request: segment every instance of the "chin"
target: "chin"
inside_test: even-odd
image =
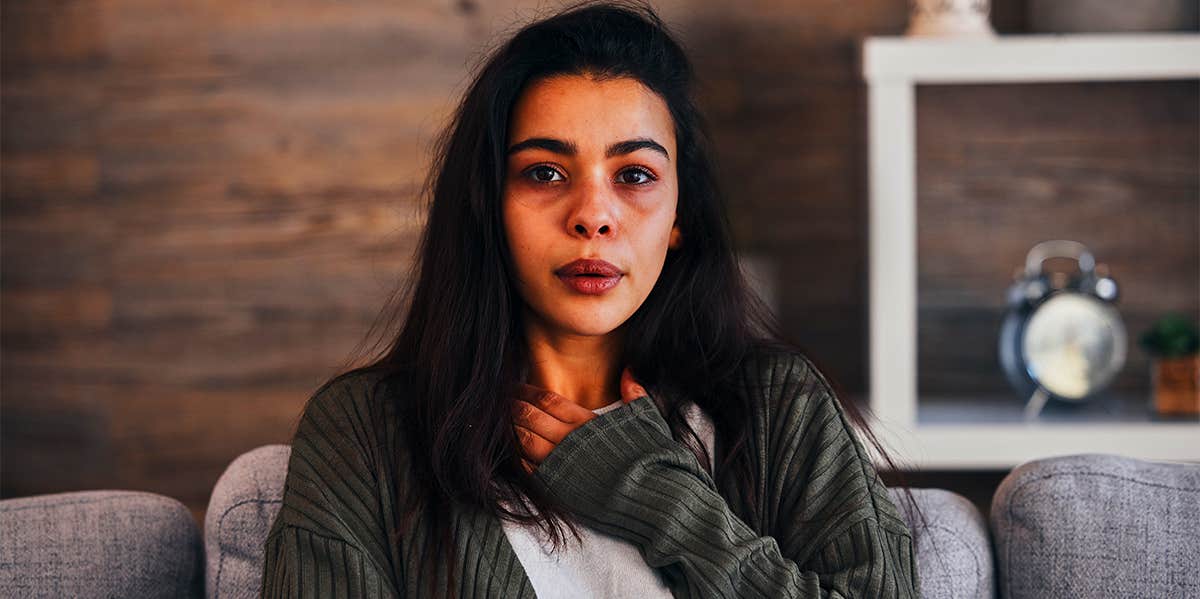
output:
[[[621,326],[628,318],[615,314],[608,314],[602,310],[591,310],[583,309],[569,314],[558,314],[554,319],[557,325],[564,331],[579,335],[598,336],[605,335],[612,332]]]
[[[593,319],[586,321],[566,321],[561,324],[562,329],[577,335],[592,336],[601,336],[609,334],[619,327],[623,323],[615,321],[609,322]]]

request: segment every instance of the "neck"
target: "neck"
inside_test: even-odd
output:
[[[583,407],[593,410],[620,400],[620,356],[622,327],[604,335],[584,335],[556,332],[535,324],[530,324],[526,329],[526,337],[530,346],[530,368],[527,383],[554,392]]]

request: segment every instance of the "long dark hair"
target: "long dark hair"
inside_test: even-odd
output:
[[[678,223],[683,235],[681,247],[668,253],[661,275],[647,299],[629,319],[622,359],[658,404],[675,438],[695,452],[700,464],[709,465],[706,449],[684,419],[684,401],[694,401],[712,418],[718,443],[714,480],[755,494],[753,459],[748,450],[752,409],[739,369],[749,354],[764,350],[797,351],[820,363],[800,345],[786,341],[770,311],[748,286],[739,268],[723,201],[710,162],[706,126],[692,99],[693,71],[685,52],[652,8],[635,2],[584,2],[526,26],[485,59],[435,146],[434,161],[424,186],[429,212],[410,277],[402,282],[367,336],[379,329],[388,345],[357,370],[382,371],[403,385],[395,398],[416,479],[400,492],[413,501],[396,501],[399,522],[407,522],[421,510],[435,522],[434,552],[425,558],[435,568],[444,564],[453,582],[449,504],[456,501],[520,523],[541,526],[557,547],[565,539],[559,524],[565,522],[578,539],[577,525],[563,508],[538,490],[519,465],[520,443],[512,426],[511,410],[528,351],[501,210],[510,111],[524,90],[534,81],[555,75],[584,74],[597,78],[633,77],[663,98],[673,118],[678,152]],[[847,415],[892,467],[897,470],[854,403],[837,398]],[[752,511],[759,503],[752,495],[744,503]]]

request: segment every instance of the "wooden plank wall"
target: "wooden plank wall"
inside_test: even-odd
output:
[[[444,122],[483,52],[516,27],[559,3],[461,0],[393,2],[177,3],[140,0],[15,0],[3,3],[2,196],[0,495],[7,497],[89,488],[137,488],[177,497],[201,518],[212,486],[230,459],[258,445],[287,442],[304,399],[351,355],[408,265],[423,220],[418,196],[433,135]],[[922,90],[920,94],[921,352],[930,365],[921,385],[961,385],[992,376],[983,349],[995,344],[990,322],[1003,285],[1034,239],[1059,232],[1081,235],[1114,269],[1140,322],[1164,307],[1197,311],[1197,87],[1194,83]],[[856,2],[741,2],[671,0],[655,4],[688,45],[704,83],[699,100],[710,120],[739,247],[772,263],[781,317],[787,328],[852,395],[866,388],[866,214],[864,89],[857,71],[857,38],[867,34],[901,34],[907,19],[904,0]],[[996,2],[992,18],[1001,32],[1021,32],[1025,6],[1018,0]],[[1065,225],[1025,226],[1023,218],[1049,204]],[[1126,383],[1144,384],[1144,372],[1134,372]]]

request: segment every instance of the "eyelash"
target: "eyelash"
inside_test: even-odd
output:
[[[551,166],[546,164],[541,164],[531,167],[521,174],[533,183],[539,185],[547,185],[559,182],[557,181],[541,181],[532,177],[532,173],[542,169],[550,169],[562,176],[558,171]],[[631,183],[628,185],[639,186],[648,185],[658,180],[649,170],[641,167],[631,167],[618,173],[618,176],[628,172],[635,172],[643,174],[648,179],[641,183]]]

